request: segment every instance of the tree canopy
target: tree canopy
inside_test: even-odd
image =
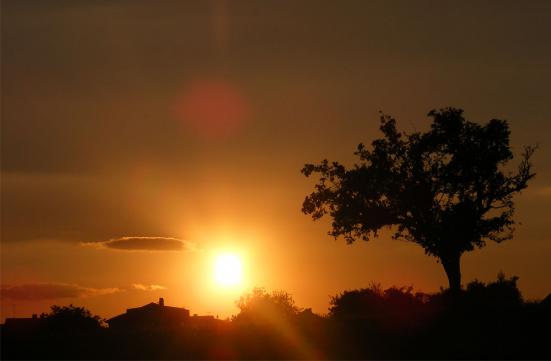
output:
[[[393,238],[414,242],[420,245],[428,255],[435,256],[443,265],[452,289],[460,288],[460,258],[463,253],[485,245],[487,241],[501,242],[512,237],[514,226],[514,208],[513,195],[523,190],[534,175],[530,160],[536,148],[532,146],[525,146],[516,172],[506,171],[506,165],[514,158],[509,141],[510,131],[506,120],[493,119],[484,125],[465,120],[462,109],[445,108],[429,112],[432,123],[429,131],[408,133],[397,131],[395,118],[382,114],[380,127],[383,137],[373,141],[370,149],[360,142],[355,153],[359,160],[349,169],[339,163],[325,160],[318,164],[306,164],[301,172],[307,177],[318,173],[319,178],[313,192],[305,198],[302,211],[316,220],[328,214],[332,220],[332,228],[329,233],[336,238],[342,235],[349,244],[358,239],[368,240],[376,236],[382,227],[394,228]]]
[[[288,318],[296,316],[301,310],[296,306],[293,298],[289,293],[282,291],[275,291],[268,293],[264,288],[254,288],[252,291],[241,296],[236,303],[241,312],[233,318],[237,321],[245,320],[250,321],[258,321]]]
[[[51,313],[41,313],[40,318],[45,320],[50,329],[60,332],[84,332],[97,330],[104,326],[103,320],[98,316],[93,314],[87,309],[83,307],[73,306],[72,304],[68,306],[59,306],[55,305],[51,306]]]

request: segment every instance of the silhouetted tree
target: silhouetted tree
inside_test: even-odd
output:
[[[282,291],[275,291],[268,293],[264,288],[254,288],[250,293],[246,293],[237,300],[236,304],[240,310],[240,313],[234,317],[235,321],[247,320],[248,321],[259,321],[286,318],[290,318],[297,315],[300,310],[295,304],[293,298],[289,293]]]
[[[46,321],[46,324],[49,329],[56,332],[67,332],[71,333],[80,332],[87,332],[99,330],[104,326],[103,320],[99,316],[90,314],[92,313],[83,307],[79,307],[71,305],[67,306],[62,306],[52,305],[50,313],[41,313],[40,318]]]
[[[238,336],[238,341],[251,357],[264,359],[269,358],[288,359],[297,357],[298,348],[295,342],[298,335],[297,322],[298,310],[291,295],[283,291],[268,292],[262,288],[256,288],[245,294],[235,302],[241,311],[233,317],[232,322]]]
[[[360,143],[355,153],[360,159],[350,170],[338,163],[324,160],[319,164],[306,164],[301,172],[307,177],[315,173],[321,175],[314,191],[304,200],[302,211],[316,220],[327,214],[332,218],[332,230],[328,233],[334,237],[343,236],[349,244],[357,239],[370,240],[383,227],[395,227],[393,238],[414,242],[422,246],[426,254],[434,256],[441,262],[448,278],[450,290],[458,290],[461,286],[460,258],[463,253],[485,245],[488,240],[499,242],[512,237],[514,204],[512,196],[527,187],[527,183],[533,176],[530,159],[536,147],[526,146],[516,173],[504,173],[503,168],[513,157],[509,142],[510,131],[506,121],[493,119],[483,126],[466,120],[461,109],[447,108],[432,111],[427,115],[433,118],[430,130],[424,133],[416,132],[409,134],[397,131],[395,118],[381,114],[381,130],[384,137],[373,141],[371,151]]]

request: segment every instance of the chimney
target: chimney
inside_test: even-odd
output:
[[[161,296],[161,298],[159,298],[159,304],[161,307],[164,306],[164,300]]]

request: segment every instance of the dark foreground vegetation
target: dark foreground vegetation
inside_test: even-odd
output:
[[[153,327],[149,329],[135,329],[119,330],[109,329],[100,318],[79,307],[53,307],[51,313],[41,315],[34,327],[2,330],[2,359],[489,359],[551,359],[549,344],[551,317],[551,297],[538,302],[527,302],[523,300],[516,284],[516,278],[507,279],[501,275],[497,281],[487,284],[475,281],[459,292],[442,291],[436,294],[414,293],[411,288],[391,288],[384,290],[376,285],[363,289],[347,291],[332,298],[328,315],[321,316],[295,306],[292,297],[284,292],[268,293],[261,289],[256,289],[241,298],[237,303],[241,311],[230,320],[218,320],[204,327],[183,324],[174,328]]]

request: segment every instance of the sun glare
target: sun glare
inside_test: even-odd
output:
[[[217,283],[222,286],[236,286],[242,283],[242,264],[240,259],[237,255],[231,254],[222,254],[215,257],[214,268],[214,276]]]

